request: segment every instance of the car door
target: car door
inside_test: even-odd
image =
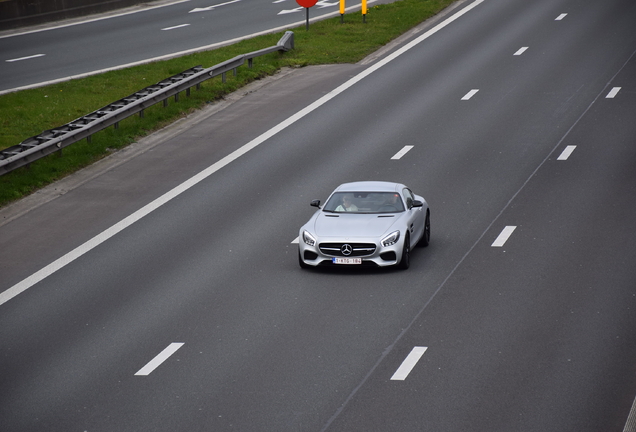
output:
[[[407,209],[408,215],[408,227],[411,238],[411,245],[414,245],[422,237],[424,230],[425,215],[422,206],[418,207],[413,207],[413,202],[415,199],[414,195],[409,188],[403,188],[403,195]]]

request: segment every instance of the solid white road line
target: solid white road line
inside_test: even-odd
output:
[[[529,47],[521,47],[519,50],[514,53],[515,56],[519,56],[523,54],[528,48]]]
[[[466,95],[461,98],[461,100],[468,100],[472,98],[479,90],[480,89],[471,89]]]
[[[564,19],[567,15],[567,13],[563,13],[561,14],[554,20],[559,21],[560,21]]]
[[[6,62],[14,62],[26,60],[36,58],[45,56],[45,54],[35,54],[37,55],[33,55],[19,58],[6,60]]]
[[[636,399],[635,399],[632,405],[627,421],[623,430],[623,432],[636,432]]]
[[[293,244],[298,244],[299,242],[299,237],[297,237],[290,243]]]
[[[164,31],[171,30],[180,28],[190,26],[190,24],[181,24],[183,25],[180,25],[164,28],[160,30]]]
[[[174,188],[137,211],[78,247],[0,294],[0,305],[8,301],[72,262],[129,226],[173,199],[261,144],[331,100],[385,65],[389,63],[430,37],[468,12],[483,2],[485,0],[475,0],[475,1],[430,29],[415,39],[381,60],[298,112],[215,163]]]
[[[390,380],[405,380],[420,359],[427,349],[427,347],[417,347],[416,345],[413,349],[393,375]]]
[[[404,156],[407,152],[411,150],[414,146],[410,145],[406,145],[408,146],[405,146],[397,153],[390,159],[394,160],[398,160]]]
[[[618,93],[621,89],[621,87],[614,87],[608,94],[606,97],[607,98],[614,98]]]
[[[558,160],[567,160],[574,150],[575,150],[576,146],[574,145],[570,145],[566,147],[561,154],[557,159]]]
[[[506,226],[491,246],[494,247],[502,247],[506,242],[516,228],[516,226]]]
[[[180,348],[185,344],[183,343],[172,343],[166,348],[147,364],[134,375],[137,376],[147,376],[152,372],[172,355]]]

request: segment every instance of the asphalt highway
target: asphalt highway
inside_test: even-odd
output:
[[[460,2],[398,43],[358,64],[294,69],[240,91],[221,105],[185,119],[41,193],[0,213],[0,431],[521,431],[634,432],[636,428],[636,283],[636,169],[636,4],[630,0],[479,0]],[[324,199],[337,184],[358,179],[404,182],[430,203],[431,246],[413,250],[409,270],[300,269],[297,262],[297,229],[312,215],[311,199]]]

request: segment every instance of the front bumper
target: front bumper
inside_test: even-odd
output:
[[[299,237],[299,249],[300,259],[306,264],[312,266],[348,266],[352,267],[361,266],[375,266],[380,267],[393,266],[400,262],[403,248],[403,238],[393,245],[387,246],[383,246],[378,238],[361,238],[349,239],[345,240],[336,238],[317,238],[315,243],[312,247],[304,242],[302,232]],[[360,264],[338,264],[334,263],[334,258],[356,258],[360,259]]]

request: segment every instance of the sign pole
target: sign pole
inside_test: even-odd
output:
[[[309,28],[309,8],[314,6],[317,2],[319,0],[296,0],[296,1],[300,6],[305,8],[306,12],[306,29],[308,32]]]
[[[346,0],[340,0],[340,7],[341,25],[344,21],[343,18],[345,11],[345,6]]]

